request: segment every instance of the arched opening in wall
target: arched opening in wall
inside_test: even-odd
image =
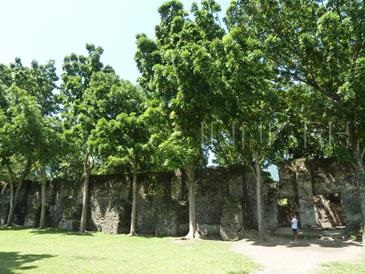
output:
[[[324,229],[344,228],[345,224],[343,211],[341,201],[341,193],[337,193],[333,194],[327,194],[315,195],[313,196],[315,215],[317,228]]]
[[[278,199],[278,221],[279,227],[290,227],[291,223],[292,215],[294,214],[298,215],[298,208],[296,198],[290,197],[285,197],[287,198],[282,198]]]

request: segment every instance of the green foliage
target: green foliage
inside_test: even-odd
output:
[[[217,121],[213,137],[212,148],[216,155],[218,164],[241,164],[252,165],[254,152],[258,152],[261,166],[269,160],[273,160],[272,147],[278,141],[274,133],[278,129],[282,121],[280,97],[277,89],[272,80],[274,76],[272,65],[261,48],[261,42],[250,29],[251,22],[246,17],[242,17],[238,26],[229,26],[229,31],[221,40],[214,43],[213,59],[220,74],[213,78],[212,85],[223,94],[223,99],[217,101],[214,108]],[[232,22],[235,16],[231,10],[226,19],[227,22]]]
[[[137,47],[135,58],[140,73],[139,87],[121,79],[110,66],[104,66],[101,60],[103,48],[87,43],[85,55],[69,54],[64,60],[59,93],[57,85],[58,78],[53,60],[41,65],[35,61],[28,67],[24,66],[18,57],[11,65],[0,65],[0,166],[2,177],[8,172],[4,168],[10,165],[18,178],[28,160],[33,162],[32,178],[59,176],[74,180],[82,175],[81,164],[87,154],[93,158],[101,173],[138,169],[143,170],[175,169],[206,164],[208,149],[214,150],[219,165],[236,163],[252,165],[254,152],[258,152],[261,166],[297,157],[318,158],[334,156],[340,160],[361,159],[365,150],[365,45],[364,41],[365,9],[363,1],[287,1],[237,0],[231,2],[224,20],[226,27],[222,26],[218,16],[221,7],[213,0],[203,0],[200,4],[194,3],[188,11],[179,0],[170,0],[159,7],[160,22],[155,29],[155,39],[139,33],[136,37]]]
[[[109,104],[108,98],[108,94],[113,91],[115,86],[119,84],[119,78],[111,67],[103,65],[101,61],[103,49],[90,44],[86,44],[87,55],[80,55],[72,54],[64,58],[61,89],[61,95],[62,103],[64,108],[62,112],[64,127],[64,137],[68,144],[68,154],[63,160],[62,166],[64,171],[71,171],[76,177],[83,172],[82,165],[86,156],[89,158],[87,162],[91,165],[93,155],[89,155],[92,151],[88,143],[91,136],[91,132],[95,129],[99,119],[106,117],[107,113],[115,112],[115,106],[119,103]]]
[[[124,170],[136,172],[142,168],[146,168],[150,156],[148,143],[149,139],[149,128],[142,114],[144,109],[144,103],[145,97],[141,90],[127,82],[121,81],[119,86],[113,89],[113,92],[107,97],[110,101],[109,106],[116,102],[115,108],[111,111],[107,112],[106,118],[100,119],[92,133],[89,144],[94,150],[103,160],[101,167],[101,171],[108,172],[112,170]]]
[[[224,32],[218,21],[217,13],[220,9],[219,5],[213,1],[203,1],[201,7],[196,4],[192,6],[191,18],[179,1],[170,1],[165,3],[159,8],[160,18],[160,23],[156,28],[156,41],[149,39],[144,35],[137,35],[137,42],[138,50],[136,54],[137,65],[142,74],[140,81],[141,85],[152,92],[152,96],[161,102],[160,109],[164,113],[159,131],[153,133],[154,140],[161,140],[159,147],[161,155],[165,155],[164,164],[171,169],[199,163],[202,156],[202,147],[201,124],[211,119],[212,102],[215,98],[214,90],[209,81],[213,76],[212,72],[215,68],[211,61],[210,44],[216,39],[221,38]]]
[[[2,65],[0,69],[0,88],[1,92],[0,99],[1,104],[0,117],[1,128],[0,129],[0,155],[2,167],[7,166],[7,172],[12,172],[8,176],[16,175],[14,179],[28,176],[31,170],[27,168],[24,169],[24,163],[29,162],[33,165],[40,161],[45,162],[52,158],[49,144],[54,140],[54,136],[51,132],[56,133],[52,129],[55,118],[50,117],[57,111],[57,97],[54,92],[55,87],[55,82],[58,78],[55,72],[54,62],[50,61],[44,65],[40,65],[35,61],[33,61],[31,67],[24,67],[19,59],[16,59],[14,64],[7,66]]]
[[[365,8],[360,1],[266,1],[253,0],[251,1],[236,1],[232,3],[228,11],[227,21],[229,28],[240,28],[247,21],[251,22],[249,26],[245,26],[260,42],[260,48],[264,53],[267,59],[272,62],[276,76],[275,80],[281,88],[285,88],[285,106],[292,110],[309,109],[305,112],[301,111],[298,117],[301,121],[319,125],[316,134],[317,144],[311,143],[309,148],[302,149],[302,143],[289,142],[289,147],[294,148],[295,152],[287,152],[293,157],[313,155],[311,157],[335,156],[342,158],[351,153],[343,153],[349,146],[352,150],[356,144],[364,147],[364,93],[363,86],[360,82],[364,74],[362,62],[365,53],[363,36]],[[333,125],[334,132],[346,132],[346,123],[350,123],[351,130],[347,133],[350,140],[351,147],[341,134],[332,135],[332,141],[328,141],[328,123]],[[300,100],[292,100],[291,96],[300,97]],[[303,138],[296,135],[294,139]]]

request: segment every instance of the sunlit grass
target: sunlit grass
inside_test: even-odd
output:
[[[76,233],[69,233],[53,230],[40,231],[32,229],[10,230],[0,229],[0,273],[250,273],[258,267],[243,255],[231,252],[231,243],[227,242],[206,240],[193,242],[178,240],[174,238],[140,237],[128,237],[124,235],[107,235],[100,233],[91,233],[83,236]]]
[[[365,257],[362,259],[357,261],[351,262],[336,262],[324,264],[321,269],[318,273],[321,274],[365,274]]]

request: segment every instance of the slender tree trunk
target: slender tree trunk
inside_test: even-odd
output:
[[[130,234],[129,232],[128,236],[135,236],[136,234],[136,216],[137,198],[137,165],[138,164],[134,163],[133,172],[132,192],[132,202],[131,219]]]
[[[194,167],[191,165],[186,168],[187,182],[188,189],[189,193],[188,195],[189,203],[189,231],[187,235],[183,238],[189,240],[194,239],[198,239],[200,238],[199,234],[197,230],[196,215],[196,184],[194,171]]]
[[[356,162],[355,169],[356,167],[356,172],[357,186],[359,195],[359,199],[361,208],[362,222],[362,242],[365,243],[365,171],[364,158],[365,150],[364,148],[361,152],[360,147],[358,143],[356,147],[354,150],[354,155]]]
[[[16,189],[15,196],[14,195],[14,181],[15,177],[9,165],[8,164],[8,169],[12,178],[11,180],[13,181],[12,186],[13,184],[13,190],[10,192],[13,192],[13,194],[10,194],[14,197],[12,200],[12,205],[10,205],[7,221],[7,226],[11,226],[13,222],[14,215],[15,209],[17,205],[22,187],[25,179],[29,173],[31,168],[31,161],[29,160],[27,160],[25,167],[22,174],[20,178]]]
[[[22,189],[23,183],[21,182],[19,182],[16,189],[15,194],[13,201],[13,206],[10,207],[8,216],[8,220],[6,224],[8,226],[12,226],[13,224],[14,215],[16,206],[18,205],[19,196],[20,194],[20,190]]]
[[[9,211],[7,221],[7,226],[10,226],[11,224],[14,213],[14,183],[12,179],[10,179],[10,198]]]
[[[89,157],[90,157],[88,153],[87,153],[85,157],[84,166],[84,176],[85,174],[83,189],[83,193],[82,210],[80,224],[80,232],[82,233],[86,232],[87,218],[88,205],[89,195],[89,188],[91,169],[91,165]]]
[[[362,217],[362,241],[365,245],[365,172],[359,172],[358,175],[358,184],[360,201]]]
[[[44,180],[41,185],[41,210],[40,221],[39,228],[41,229],[45,228],[45,222],[46,204],[46,183]]]
[[[254,151],[253,153],[255,165],[256,185],[256,189],[257,209],[257,218],[258,228],[259,240],[261,241],[265,240],[265,233],[263,219],[262,198],[262,172],[261,168],[260,161],[257,151]]]

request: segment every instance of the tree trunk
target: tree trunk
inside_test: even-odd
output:
[[[16,189],[15,195],[13,199],[12,205],[9,210],[7,221],[7,226],[12,226],[13,224],[14,215],[16,206],[17,206],[17,202],[19,198],[21,187],[22,189],[22,182],[19,182]],[[13,187],[14,189],[14,186]]]
[[[186,168],[187,182],[188,189],[189,193],[188,195],[189,203],[189,230],[188,234],[183,238],[189,240],[195,239],[199,239],[200,238],[199,234],[197,230],[196,215],[196,184],[194,171],[194,167],[191,165]]]
[[[15,198],[14,195],[14,184],[15,177],[9,165],[8,166],[9,174],[12,179],[10,180],[13,181],[12,186],[13,186],[11,192],[13,192],[13,194],[10,195],[13,196],[9,210],[7,221],[7,226],[11,226],[13,222],[14,215],[15,209],[17,205],[22,187],[25,179],[29,173],[31,168],[31,161],[27,160],[25,167],[21,176],[18,183],[15,194]]]
[[[87,218],[88,205],[89,193],[89,186],[91,170],[91,166],[88,152],[85,157],[84,166],[84,176],[85,174],[83,189],[83,193],[82,210],[80,224],[80,232],[82,233],[86,232]]]
[[[253,153],[255,165],[256,185],[256,189],[257,209],[257,214],[258,232],[260,242],[265,240],[265,232],[263,220],[262,199],[262,172],[261,168],[260,161],[258,154],[255,150]]]
[[[11,226],[14,213],[14,183],[11,179],[10,182],[10,198],[9,211],[7,221],[7,226]]]
[[[358,172],[357,178],[358,176],[358,181],[359,195],[361,208],[362,218],[362,241],[364,245],[365,243],[365,172]]]
[[[135,236],[136,234],[136,216],[137,198],[137,168],[135,163],[134,165],[133,172],[132,199],[131,221],[130,232],[128,235],[129,236]]]
[[[364,155],[364,151],[363,153],[359,153],[359,147],[355,152],[356,166],[355,164],[356,174],[357,186],[359,195],[359,199],[360,203],[362,220],[362,242],[365,243],[365,166],[363,161]]]
[[[44,180],[41,185],[41,210],[40,221],[39,228],[41,229],[45,228],[45,222],[46,204],[46,183]]]

